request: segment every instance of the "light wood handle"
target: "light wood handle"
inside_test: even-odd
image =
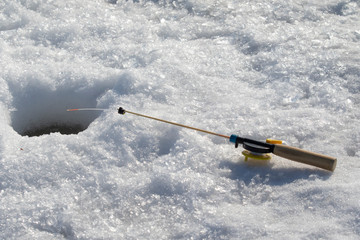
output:
[[[275,155],[292,160],[298,162],[311,165],[314,166],[327,170],[332,171],[334,171],[335,167],[336,167],[337,159],[332,157],[308,151],[293,147],[280,144],[275,144],[275,146],[273,152]]]

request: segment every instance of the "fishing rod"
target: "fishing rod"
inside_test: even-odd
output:
[[[247,138],[240,137],[234,134],[229,136],[205,130],[193,127],[146,115],[126,110],[121,107],[117,110],[119,114],[123,115],[126,113],[141,117],[146,118],[181,127],[186,128],[204,133],[209,134],[228,139],[232,143],[234,143],[236,149],[240,144],[245,149],[242,153],[245,157],[245,162],[249,158],[264,160],[268,160],[271,158],[270,153],[272,153],[276,155],[287,159],[306,164],[321,168],[330,171],[334,171],[337,162],[336,158],[317,153],[286,145],[282,144],[282,141],[278,140],[267,139],[265,142],[255,140]],[[94,110],[104,110],[106,109],[92,108],[81,108],[79,109],[69,109],[66,111]]]

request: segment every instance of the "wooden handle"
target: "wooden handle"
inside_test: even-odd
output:
[[[307,164],[331,171],[334,171],[335,167],[336,167],[337,159],[332,157],[312,152],[307,151],[297,148],[279,144],[275,144],[275,146],[273,152],[274,154],[279,156],[285,158],[302,163]]]

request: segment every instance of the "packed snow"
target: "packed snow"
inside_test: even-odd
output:
[[[89,0],[1,0],[0,8],[0,239],[359,239],[360,235],[360,20],[360,2],[355,0],[310,1],[306,0],[241,1],[229,0]],[[226,139],[127,114],[118,115],[117,107],[227,135],[233,134],[258,140],[269,138],[282,139],[289,145],[338,158],[336,171],[331,172],[275,156],[268,162],[253,160],[244,161],[241,151]],[[75,129],[76,133],[68,135],[55,132],[44,134],[47,130],[58,128]],[[102,111],[66,112],[67,108],[106,108]]]

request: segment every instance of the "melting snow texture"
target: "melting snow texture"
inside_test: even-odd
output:
[[[332,0],[321,2],[303,0],[245,1],[223,0],[141,0],[137,1],[113,0],[1,0],[0,8],[0,239],[348,239],[358,239],[360,234],[360,187],[359,183],[360,129],[360,1]],[[332,173],[274,156],[270,162],[244,161],[240,151],[223,139],[126,114],[120,117],[115,110],[120,106],[126,109],[229,135],[234,134],[259,140],[268,138],[283,139],[290,145],[337,157],[337,169]],[[71,135],[54,133],[30,138],[26,133],[35,129],[62,125],[75,126],[84,131]],[[109,109],[103,112],[66,112],[66,108],[99,107]]]

